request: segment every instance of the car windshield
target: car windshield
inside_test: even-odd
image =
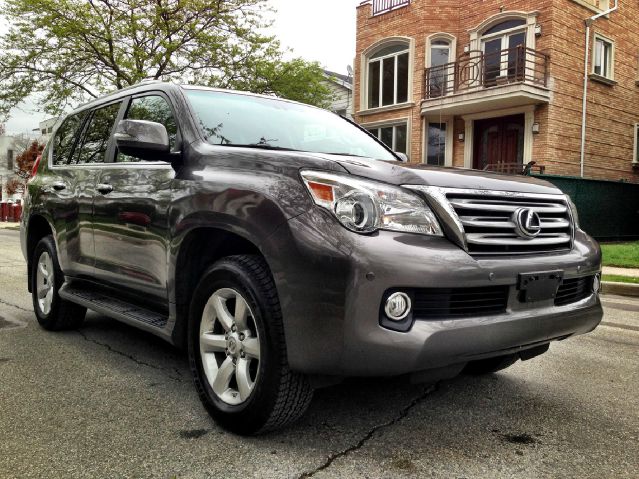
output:
[[[325,110],[280,100],[235,93],[193,89],[185,90],[209,144],[233,147],[247,147],[301,151],[319,153],[358,156],[394,162],[398,159],[382,145],[358,128],[342,118]]]

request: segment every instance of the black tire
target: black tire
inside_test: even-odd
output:
[[[36,246],[31,261],[31,286],[34,311],[39,324],[45,329],[51,331],[58,331],[76,329],[83,323],[86,313],[86,308],[62,299],[58,293],[60,288],[64,282],[64,276],[59,264],[57,254],[55,243],[52,236],[50,235],[41,239]],[[39,302],[38,293],[38,274],[39,260],[44,253],[49,255],[52,264],[53,274],[50,309],[48,311],[44,311]]]
[[[277,291],[267,264],[260,256],[244,255],[224,258],[216,263],[204,273],[194,293],[190,307],[188,330],[188,349],[190,366],[194,377],[195,386],[203,405],[216,422],[229,431],[242,435],[255,435],[284,427],[302,416],[311,402],[313,390],[305,376],[291,371],[288,366],[283,322]],[[259,337],[260,351],[259,363],[256,368],[258,372],[250,396],[239,405],[231,405],[221,399],[213,390],[204,370],[200,342],[200,327],[205,306],[214,293],[230,289],[239,293],[246,301],[252,313],[252,321]]]
[[[494,373],[505,369],[513,365],[520,358],[516,353],[511,355],[508,355],[469,362],[466,366],[463,372],[470,375],[482,375]]]

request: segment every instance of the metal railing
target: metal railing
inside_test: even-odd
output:
[[[484,53],[480,51],[473,51],[463,54],[457,61],[426,69],[424,80],[424,98],[429,99],[455,93],[516,83],[529,83],[546,87],[548,82],[548,56],[533,49],[520,46],[489,53]]]
[[[404,7],[410,4],[410,0],[373,0],[373,16],[385,13],[395,9]]]

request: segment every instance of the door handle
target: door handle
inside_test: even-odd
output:
[[[97,187],[98,192],[99,192],[104,195],[107,195],[113,191],[113,186],[109,184],[99,184]]]
[[[62,191],[66,189],[66,184],[62,182],[57,182],[52,185],[52,186],[55,191]]]

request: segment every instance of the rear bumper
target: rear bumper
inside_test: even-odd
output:
[[[593,330],[600,323],[603,313],[598,297],[593,294],[577,302],[564,306],[554,306],[553,300],[521,304],[517,295],[518,274],[562,269],[566,279],[597,274],[600,270],[601,255],[597,244],[581,231],[577,233],[572,251],[559,254],[477,260],[444,238],[386,232],[364,237],[347,231],[318,208],[290,221],[273,235],[263,250],[274,274],[282,307],[290,366],[294,370],[310,374],[345,376],[388,376],[406,374],[518,351]],[[473,288],[498,285],[508,286],[509,294],[506,311],[501,314],[453,319],[416,320],[408,332],[395,332],[380,326],[380,308],[383,295],[387,290],[397,288]]]

